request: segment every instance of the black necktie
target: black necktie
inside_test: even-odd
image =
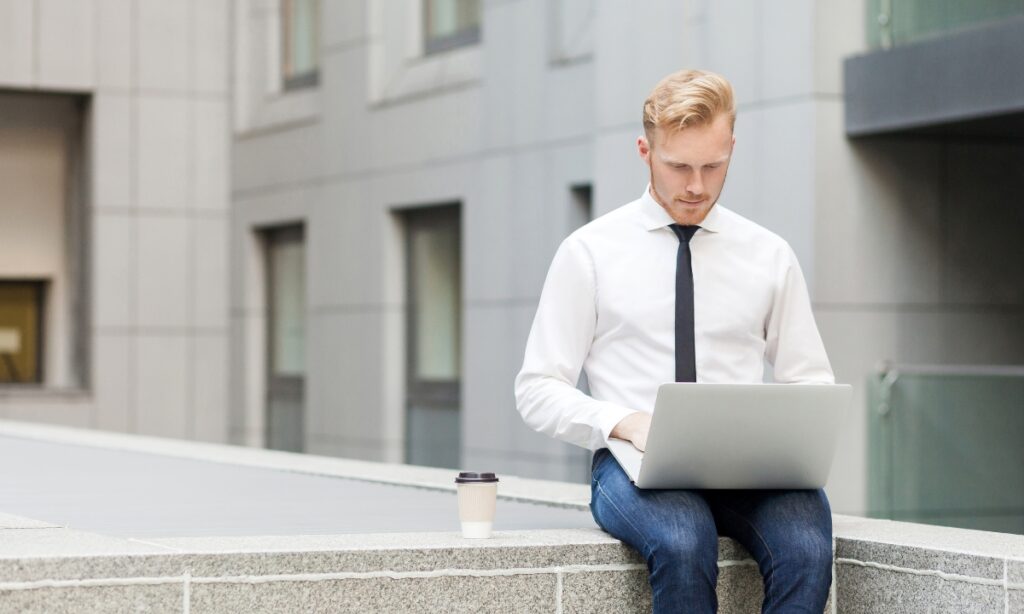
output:
[[[673,223],[671,227],[681,241],[677,253],[675,319],[675,338],[676,382],[696,382],[695,348],[694,339],[694,291],[689,241],[700,226],[682,226]]]

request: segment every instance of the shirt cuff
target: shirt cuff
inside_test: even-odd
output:
[[[603,441],[594,441],[594,450],[606,447],[611,436],[611,433],[614,428],[621,420],[637,411],[613,403],[605,402],[600,402],[600,413],[598,419],[598,425]]]

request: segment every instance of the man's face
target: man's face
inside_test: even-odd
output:
[[[700,223],[717,201],[723,188],[735,140],[728,115],[723,113],[704,125],[693,126],[669,133],[657,127],[652,136],[654,143],[649,143],[645,136],[640,137],[637,144],[640,155],[649,167],[652,197],[665,209],[676,223],[683,225],[696,225]]]

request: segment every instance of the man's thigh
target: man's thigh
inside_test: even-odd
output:
[[[830,506],[823,489],[808,490],[732,490],[702,491],[709,502],[719,534],[734,538],[742,544],[757,558],[761,555],[778,557],[790,549],[831,547],[832,531]]]
[[[658,546],[678,545],[714,549],[717,557],[717,533],[711,509],[701,491],[683,490],[638,489],[607,449],[597,450],[593,464],[591,510],[596,522],[607,532],[638,550],[645,558]],[[693,542],[687,545],[679,542]]]

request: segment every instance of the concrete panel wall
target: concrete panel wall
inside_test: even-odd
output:
[[[90,390],[0,398],[0,415],[173,436],[263,444],[265,290],[257,228],[305,221],[308,263],[307,448],[314,452],[388,461],[402,460],[405,406],[405,297],[401,208],[457,201],[462,204],[463,292],[462,465],[530,476],[577,480],[586,476],[587,453],[527,430],[515,410],[511,390],[550,256],[573,225],[570,186],[592,183],[595,215],[638,197],[648,177],[635,152],[641,101],[660,77],[683,66],[709,68],[732,79],[739,104],[736,152],[722,203],[781,234],[794,246],[811,286],[816,315],[839,381],[855,384],[854,412],[843,433],[829,491],[835,512],[865,512],[865,378],[879,360],[948,364],[1021,363],[1024,302],[1019,246],[1022,144],[1003,140],[884,140],[851,142],[843,135],[842,57],[865,51],[864,3],[761,2],[646,2],[639,6],[597,1],[587,10],[562,14],[557,3],[529,0],[485,1],[481,45],[415,62],[417,1],[346,0],[323,2],[319,87],[284,95],[273,84],[278,54],[275,1],[212,2],[0,0],[0,88],[73,92],[87,95],[89,241]],[[567,31],[588,33],[570,43],[559,39]],[[236,126],[231,152],[226,133]]]
[[[249,443],[260,441],[259,267],[252,232],[261,224],[302,219],[307,223],[310,346],[307,397],[310,450],[359,458],[401,460],[404,422],[404,278],[401,227],[394,208],[457,201],[463,205],[463,319],[462,454],[464,467],[575,481],[586,476],[586,453],[526,430],[515,410],[511,391],[550,256],[571,227],[569,186],[591,182],[598,216],[639,196],[648,176],[634,149],[642,100],[660,77],[691,65],[721,72],[734,83],[739,104],[736,153],[721,202],[780,234],[793,245],[811,286],[816,315],[838,378],[856,386],[854,410],[843,434],[829,491],[835,512],[865,511],[864,379],[879,359],[950,363],[1021,362],[1019,338],[1022,288],[1012,272],[1019,259],[1012,240],[1021,227],[1012,198],[1021,188],[1011,169],[1021,161],[1019,144],[910,141],[850,143],[843,133],[842,57],[865,50],[864,3],[760,2],[595,2],[577,26],[590,30],[588,42],[566,60],[557,3],[523,0],[484,2],[482,44],[444,60],[424,59],[422,71],[395,61],[415,47],[415,2],[348,1],[324,3],[319,87],[273,101],[245,94],[237,107],[273,109],[288,121],[249,124],[236,134],[233,162],[233,261],[247,267],[232,288],[233,436]],[[240,65],[259,81],[269,64],[265,31],[274,2],[241,4]],[[239,92],[262,91],[249,80],[240,84]]]
[[[416,77],[386,73],[391,63],[375,61],[376,55],[403,52],[402,11],[383,3],[342,2],[325,4],[318,104],[320,112],[303,125],[237,134],[233,168],[236,216],[233,232],[243,237],[279,218],[306,220],[309,276],[309,369],[306,378],[309,450],[368,459],[402,460],[404,428],[404,245],[396,210],[456,201],[462,204],[464,344],[462,407],[464,464],[485,464],[504,472],[582,478],[587,455],[527,430],[514,408],[511,388],[547,265],[559,241],[571,230],[570,185],[591,182],[591,62],[552,63],[544,24],[549,9],[541,2],[488,3],[485,8],[484,37],[495,42],[466,52],[478,55],[480,78],[459,84],[419,85],[420,93],[380,99],[372,84]],[[246,286],[232,291],[238,328],[253,308]],[[232,428],[238,440],[259,438],[250,431],[252,409],[238,413]],[[238,340],[233,358],[259,365],[261,348]],[[235,380],[236,394],[251,398],[259,392]],[[254,62],[267,51],[251,40],[247,52]],[[253,8],[253,32],[261,27],[259,10]],[[395,38],[399,47],[382,51],[377,47]]]
[[[27,420],[56,422],[157,435],[223,441],[227,439],[228,215],[229,88],[228,77],[231,3],[227,0],[178,2],[111,0],[6,0],[0,4],[0,87],[18,92],[72,92],[88,100],[85,113],[86,142],[72,157],[86,170],[81,182],[89,191],[75,206],[86,207],[86,258],[72,256],[72,266],[87,268],[85,288],[71,303],[86,299],[87,325],[89,377],[84,388],[78,386],[5,393],[0,400],[0,415]],[[51,333],[66,337],[69,332],[55,329]]]

